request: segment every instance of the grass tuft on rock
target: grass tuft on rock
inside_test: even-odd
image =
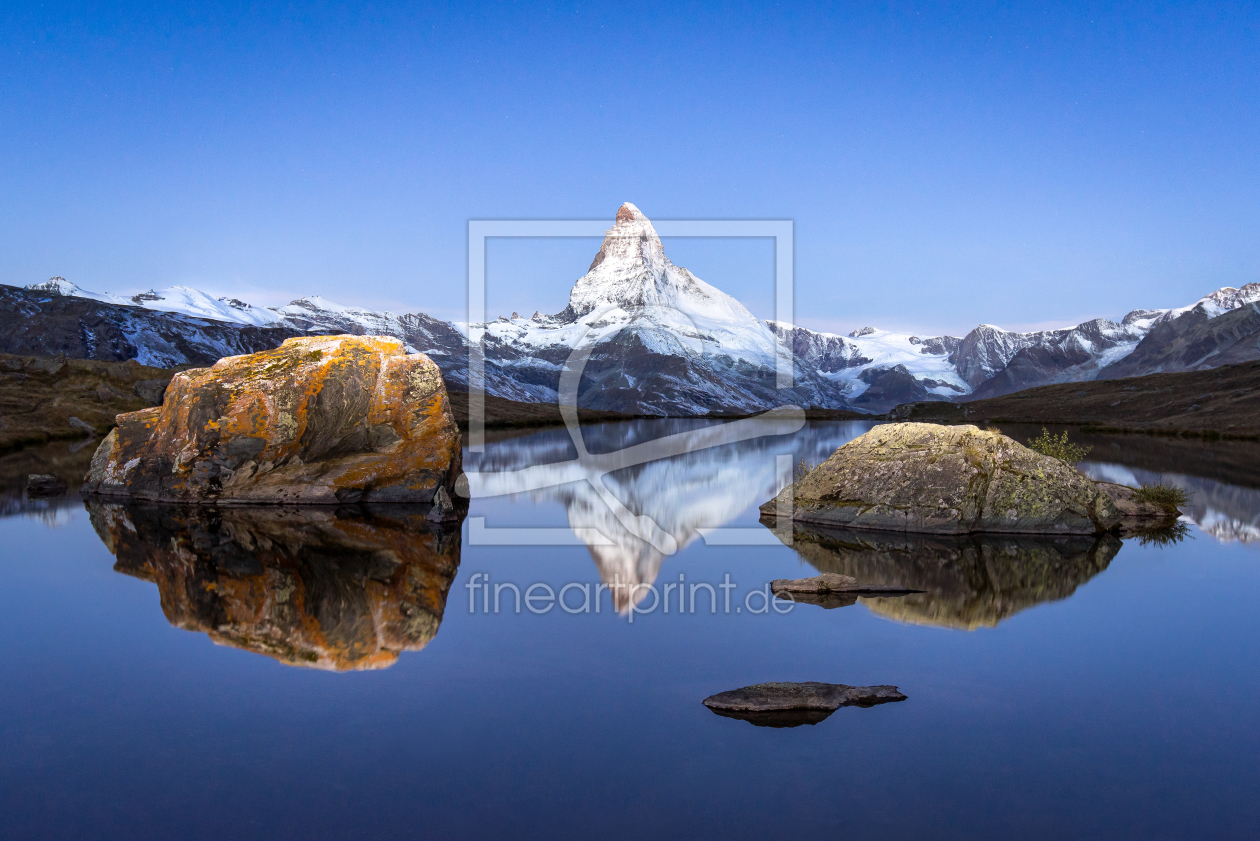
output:
[[[808,462],[802,458],[798,462],[794,470],[794,481],[799,481],[803,479],[818,466]]]
[[[1043,455],[1056,459],[1074,467],[1086,457],[1092,448],[1074,444],[1069,441],[1067,430],[1056,436],[1050,433],[1044,426],[1041,435],[1028,441],[1029,448]]]
[[[1165,483],[1162,479],[1158,483],[1144,484],[1134,491],[1133,497],[1140,501],[1158,506],[1169,513],[1178,513],[1179,507],[1188,503],[1190,494],[1181,487]]]

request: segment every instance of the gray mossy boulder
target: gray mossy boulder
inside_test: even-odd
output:
[[[842,447],[827,460],[760,508],[767,516],[788,508],[794,520],[838,527],[924,533],[953,534],[980,532],[994,533],[1095,534],[1114,530],[1122,519],[1111,497],[1091,480],[1063,462],[1041,455],[998,432],[982,430],[972,425],[947,426],[917,422],[880,425]]]

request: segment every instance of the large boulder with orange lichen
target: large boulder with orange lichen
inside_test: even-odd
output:
[[[181,502],[320,504],[367,502],[430,502],[439,488],[452,488],[461,468],[461,441],[438,366],[423,354],[407,354],[398,339],[367,336],[293,337],[276,350],[222,359],[212,367],[185,371],[173,377],[162,406],[118,416],[118,425],[99,446],[86,479],[84,492],[147,500]]]

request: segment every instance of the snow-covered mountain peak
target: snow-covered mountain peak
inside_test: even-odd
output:
[[[1123,317],[1121,324],[1139,330],[1146,331],[1163,317],[1169,313],[1169,309],[1138,309],[1130,312]]]
[[[1196,302],[1196,306],[1202,306],[1209,316],[1213,317],[1256,302],[1260,301],[1260,282],[1246,284],[1240,288],[1228,287],[1223,287],[1205,296]]]
[[[646,268],[658,276],[669,262],[665,255],[660,239],[650,221],[635,205],[626,202],[618,209],[613,226],[607,231],[600,249],[593,261],[590,271],[604,264],[605,271],[616,268],[622,268],[635,270]]]
[[[674,265],[668,258],[650,220],[634,205],[628,202],[619,207],[614,224],[608,231],[587,273],[574,284],[566,312],[561,314],[566,319],[578,319],[597,309],[614,306],[631,313],[649,309],[670,311],[699,327],[756,334],[755,344],[762,345],[765,353],[774,342],[763,324],[735,299],[696,277],[685,268]]]
[[[616,213],[614,223],[620,224],[646,223],[649,228],[651,223],[644,214],[632,203],[628,202],[624,202]]]
[[[86,290],[60,276],[54,276],[47,281],[26,286],[28,290],[63,296],[84,298],[109,303],[127,303],[115,296]]]
[[[43,292],[52,292],[60,295],[69,296],[77,296],[83,291],[75,284],[59,276],[53,276],[48,281],[27,285],[25,288],[29,290]]]
[[[652,224],[634,205],[627,202],[620,207],[613,226],[608,231],[586,274],[575,283],[570,295],[569,309],[572,316],[579,317],[599,307],[614,303],[628,309],[669,303],[671,281],[685,283],[686,279],[668,259]]]
[[[322,297],[318,295],[313,295],[294,300],[280,311],[310,311],[330,313],[341,313],[355,311],[362,311]]]

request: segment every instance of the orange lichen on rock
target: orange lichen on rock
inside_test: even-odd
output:
[[[423,354],[406,354],[399,339],[371,336],[293,337],[276,350],[222,359],[212,367],[185,371],[174,376],[161,407],[118,416],[119,427],[108,435],[95,454],[84,492],[172,502],[260,503],[429,502],[439,487],[452,488],[461,468],[461,441],[438,367]]]
[[[375,669],[392,666],[402,651],[421,650],[438,632],[450,586],[458,570],[460,552],[459,527],[435,525],[414,509],[394,506],[299,507],[268,506],[215,509],[204,507],[87,502],[94,528],[116,558],[115,570],[156,583],[166,619],[175,627],[207,634],[215,643],[264,654],[286,664],[338,671]]]

